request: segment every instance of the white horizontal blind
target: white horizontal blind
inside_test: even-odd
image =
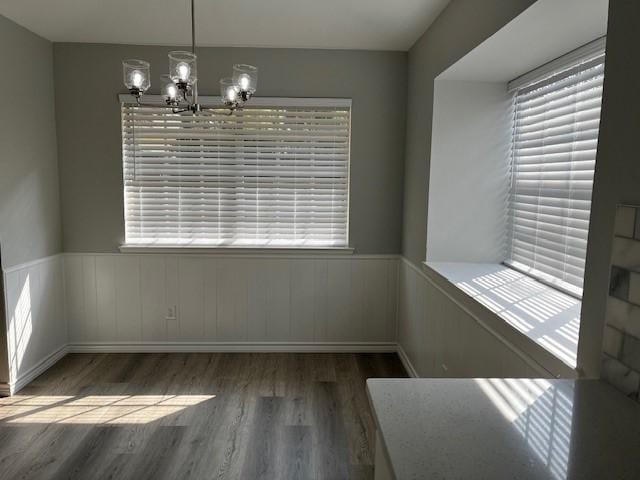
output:
[[[598,55],[591,55],[587,61],[575,61],[544,79],[519,88],[515,96],[514,122],[512,150],[512,179],[509,205],[510,255],[507,263],[518,269],[577,296],[582,295],[586,250],[599,125],[604,71],[604,50]]]
[[[339,247],[348,245],[350,107],[268,106],[248,107],[229,116],[226,109],[207,110],[198,115],[173,114],[169,108],[153,108],[122,104],[122,111],[126,244],[214,246],[305,247]]]

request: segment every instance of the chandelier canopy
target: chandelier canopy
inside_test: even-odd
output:
[[[161,93],[167,105],[171,107],[175,113],[190,112],[196,114],[204,109],[198,102],[197,66],[195,24],[195,0],[191,0],[192,51],[172,51],[168,53],[169,63],[169,73],[161,76]],[[257,89],[258,71],[257,67],[245,64],[235,64],[233,68],[232,77],[220,79],[220,91],[222,102],[229,108],[231,112],[242,107],[253,96]],[[143,105],[141,99],[151,85],[150,77],[151,73],[150,64],[144,60],[134,59],[123,60],[123,76],[124,84],[139,105]]]

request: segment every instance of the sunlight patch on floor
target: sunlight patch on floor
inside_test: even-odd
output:
[[[0,404],[0,424],[50,423],[55,424],[142,424],[152,422],[215,398],[215,395],[91,395],[79,397],[73,396],[21,396],[17,395]]]

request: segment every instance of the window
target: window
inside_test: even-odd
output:
[[[604,40],[601,39],[546,66],[544,73],[534,72],[527,78],[538,77],[532,81],[519,81],[516,88],[512,148],[512,173],[508,212],[510,244],[507,264],[534,277],[579,297],[582,292],[591,201],[598,135],[604,70]]]
[[[252,105],[231,115],[224,109],[207,110],[198,116],[175,114],[168,108],[151,108],[122,103],[122,121],[126,243],[134,245],[296,247],[321,248],[348,246],[349,169],[350,137],[350,100],[270,99],[252,99]]]

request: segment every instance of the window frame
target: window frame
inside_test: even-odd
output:
[[[561,78],[551,81],[555,77],[561,77],[563,73],[578,69],[584,65],[593,64],[595,60],[602,58],[602,64],[606,64],[606,36],[603,36],[571,51],[509,82],[508,89],[513,95],[514,109],[512,124],[512,139],[510,144],[509,205],[511,204],[517,167],[514,156],[516,131],[516,107],[518,94],[522,91],[531,91],[537,88],[543,88],[548,81],[550,85],[563,80]],[[513,218],[510,206],[507,213],[507,258],[503,261],[504,265],[528,276],[541,283],[577,299],[582,300],[583,288],[576,286],[562,279],[538,270],[532,266],[523,264],[512,259],[513,233],[512,226]],[[589,204],[589,217],[593,205]],[[587,225],[587,237],[591,226]],[[593,160],[597,160],[597,151]],[[593,182],[590,189],[593,194]],[[586,246],[585,248],[585,262],[586,260]],[[598,127],[598,137],[600,132]]]
[[[225,254],[258,254],[266,252],[270,254],[294,254],[299,253],[341,255],[354,253],[354,249],[351,245],[350,225],[351,215],[351,158],[352,124],[353,107],[351,98],[253,97],[248,108],[254,107],[313,108],[349,108],[346,182],[347,188],[346,222],[345,221],[346,241],[345,245],[334,246],[326,245],[253,245],[186,244],[150,243],[127,243],[126,234],[126,197],[124,170],[125,166],[125,156],[123,150],[121,155],[123,180],[122,186],[123,198],[123,220],[125,227],[125,237],[119,248],[122,253],[150,253]],[[216,96],[210,96],[204,95],[199,97],[199,102],[203,107],[224,108],[220,98]],[[160,95],[145,95],[142,101],[144,105],[167,107],[164,98]],[[121,109],[123,105],[136,105],[136,99],[128,94],[118,94],[117,98]],[[123,133],[123,124],[120,118],[120,128]]]

